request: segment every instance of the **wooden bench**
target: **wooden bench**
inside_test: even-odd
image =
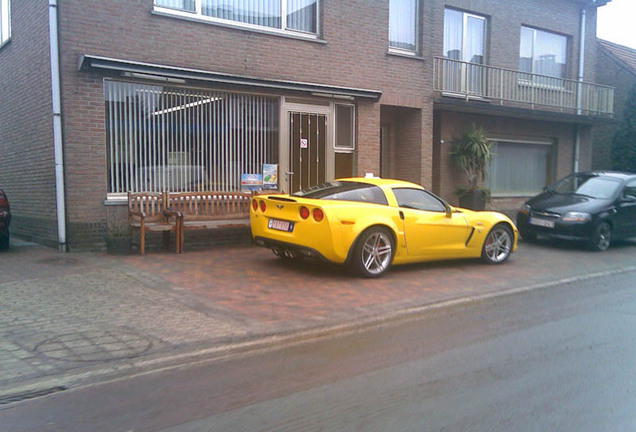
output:
[[[205,191],[201,192],[166,192],[166,198],[167,208],[178,213],[181,217],[180,240],[179,251],[183,251],[184,234],[185,230],[193,230],[227,228],[249,226],[249,212],[252,194],[243,192],[228,192]]]
[[[140,233],[139,250],[141,255],[145,255],[145,247],[146,243],[145,238],[146,232],[163,232],[163,247],[168,249],[170,240],[170,235],[173,231],[175,235],[175,253],[182,253],[181,247],[182,243],[181,237],[182,217],[179,213],[167,208],[166,193],[152,192],[144,192],[134,193],[128,192],[128,221],[131,232],[138,229]]]

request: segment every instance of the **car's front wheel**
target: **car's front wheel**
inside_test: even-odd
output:
[[[608,249],[610,245],[612,236],[611,227],[607,222],[600,222],[596,227],[591,237],[590,237],[588,245],[591,250],[596,251],[604,251]]]
[[[392,235],[386,229],[379,227],[373,227],[362,233],[359,239],[356,243],[351,262],[352,267],[360,276],[370,278],[378,277],[388,270],[392,261],[394,250],[394,243]]]
[[[501,224],[494,226],[488,234],[482,248],[482,259],[485,263],[492,264],[498,264],[504,262],[509,256],[511,252],[513,244],[513,235],[511,230],[507,225]]]

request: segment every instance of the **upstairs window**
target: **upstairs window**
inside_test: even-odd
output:
[[[452,60],[456,60],[478,64],[484,64],[486,52],[486,18],[481,16],[452,9],[445,9],[444,22],[444,30],[443,51],[444,57]]]
[[[0,46],[9,40],[11,36],[11,25],[10,14],[10,0],[0,0]]]
[[[215,22],[233,24],[240,26],[306,33],[310,35],[316,35],[318,31],[318,0],[178,0],[155,0],[155,11],[189,17],[194,17]]]
[[[560,35],[527,27],[521,27],[520,53],[519,68],[521,72],[543,75],[558,78],[566,78],[567,37]]]
[[[417,24],[418,16],[418,0],[390,0],[389,7],[389,45],[391,49],[401,50],[413,53],[417,52],[417,40],[418,28]]]

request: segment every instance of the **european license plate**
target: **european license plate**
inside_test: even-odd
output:
[[[553,228],[555,227],[555,223],[554,221],[538,218],[531,218],[530,220],[530,224],[532,225],[544,227],[549,228]]]
[[[268,224],[268,228],[271,229],[288,232],[292,232],[293,231],[294,223],[292,222],[275,219],[269,219]]]

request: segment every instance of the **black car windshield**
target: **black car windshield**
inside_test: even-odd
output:
[[[383,191],[379,187],[365,183],[341,181],[333,181],[305,189],[291,195],[294,196],[318,199],[323,199],[349,201],[363,202],[388,205],[386,198]]]
[[[612,178],[586,174],[574,174],[563,179],[550,188],[551,191],[561,194],[572,194],[583,195],[597,199],[607,199],[613,196],[619,188],[621,184],[619,180]]]

